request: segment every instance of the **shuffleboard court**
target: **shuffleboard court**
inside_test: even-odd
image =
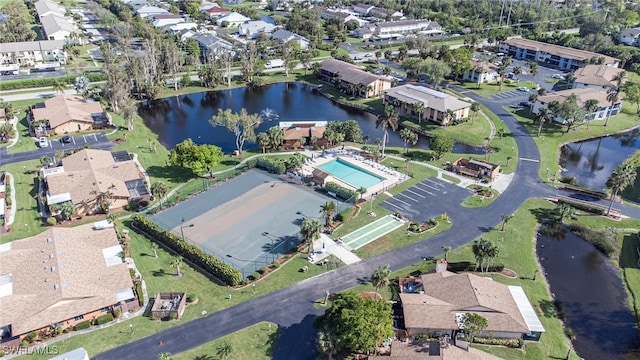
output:
[[[395,230],[403,225],[403,221],[391,215],[387,215],[369,224],[346,235],[341,238],[346,245],[355,250]]]

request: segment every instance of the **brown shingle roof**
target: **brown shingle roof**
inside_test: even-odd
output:
[[[522,38],[512,38],[504,41],[506,44],[520,48],[544,52],[555,55],[561,56],[565,58],[583,61],[596,57],[602,57],[605,59],[605,63],[612,63],[619,62],[619,59],[608,56],[598,53],[551,44]]]
[[[600,65],[587,65],[575,72],[575,82],[584,84],[604,86],[608,86],[613,85],[612,80],[625,69],[618,68],[602,64]]]
[[[21,334],[100,309],[117,303],[116,292],[132,288],[132,281],[125,263],[108,266],[102,250],[119,244],[113,229],[93,230],[92,223],[72,228],[53,228],[33,237],[12,242],[8,251],[0,251],[0,277],[11,273],[12,292],[3,292],[0,298],[0,317],[3,325],[11,324],[13,335]]]
[[[50,195],[70,193],[72,201],[76,203],[89,202],[96,198],[92,191],[103,192],[110,191],[114,197],[123,198],[129,198],[129,192],[125,183],[127,181],[141,179],[140,172],[134,161],[115,162],[110,152],[101,150],[85,149],[62,159],[64,173],[53,174],[46,177]],[[110,189],[112,185],[116,186]]]
[[[369,85],[377,80],[385,79],[381,77],[363,70],[359,67],[349,63],[335,59],[326,59],[321,64],[321,68],[324,70],[338,75],[340,79],[349,83]]]
[[[33,120],[48,120],[51,128],[55,128],[68,122],[73,121],[88,123],[93,124],[94,122],[92,114],[103,114],[104,110],[99,102],[87,102],[78,96],[62,94],[54,97],[44,102],[44,107],[36,108],[32,110]]]

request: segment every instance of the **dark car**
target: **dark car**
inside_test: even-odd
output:
[[[59,140],[63,143],[70,143],[72,142],[72,138],[69,136],[64,136]]]

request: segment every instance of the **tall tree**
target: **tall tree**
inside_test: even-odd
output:
[[[540,137],[541,131],[544,123],[549,120],[550,113],[549,108],[541,108],[538,110],[537,119],[539,123],[537,134],[537,137]]]
[[[284,43],[280,47],[280,52],[284,63],[285,75],[287,77],[289,77],[289,72],[295,65],[295,60],[296,50],[293,44],[293,41],[289,41]]]
[[[462,326],[461,327],[463,333],[469,337],[469,342],[473,342],[474,337],[487,327],[488,323],[487,319],[478,314],[472,313],[465,313],[462,317],[461,322]]]
[[[640,83],[627,82],[624,86],[625,100],[635,104],[637,108],[636,111],[637,114],[640,114]]]
[[[211,172],[212,168],[223,158],[223,154],[222,149],[214,145],[205,144],[201,145],[196,145],[192,139],[188,138],[174,147],[171,151],[169,157],[169,161],[171,165],[184,167],[191,170],[194,174],[198,175],[202,174],[206,171]]]
[[[390,281],[389,277],[391,273],[390,266],[388,265],[381,265],[371,274],[370,280],[375,289],[376,293],[380,289],[388,286]]]
[[[459,79],[463,74],[472,69],[472,65],[471,61],[473,57],[473,53],[469,49],[462,47],[452,50],[452,55],[448,63],[451,69],[451,72]]]
[[[569,132],[572,126],[575,122],[579,120],[583,120],[586,112],[580,101],[579,97],[575,93],[571,93],[560,106],[559,111],[555,112],[563,119],[565,125],[567,126],[567,133]]]
[[[573,216],[575,212],[575,209],[570,205],[566,203],[559,203],[556,208],[555,211],[558,217],[557,222],[563,225],[565,217],[566,218],[568,218]]]
[[[418,134],[410,129],[408,128],[404,128],[399,131],[399,135],[402,140],[404,144],[404,153],[408,153],[409,144],[414,145],[417,143],[418,139]]]
[[[471,124],[473,124],[473,122],[477,116],[477,114],[480,110],[481,108],[479,103],[474,101],[475,102],[472,102],[470,109],[473,113]]]
[[[334,342],[337,352],[361,352],[372,353],[386,338],[394,336],[391,306],[385,301],[362,297],[354,293],[340,293],[333,300],[323,315],[316,318],[313,325],[315,329],[322,329],[330,334]]]
[[[514,217],[514,214],[510,214],[508,215],[501,215],[501,218],[502,226],[500,231],[503,232],[505,231],[506,224],[511,221]]]
[[[119,101],[120,107],[120,112],[122,115],[126,125],[128,131],[134,131],[134,124],[135,116],[137,115],[135,102],[131,98],[126,98]]]
[[[72,215],[76,212],[77,212],[77,208],[75,204],[71,201],[66,201],[61,204],[61,209],[60,209],[62,217],[66,220],[71,220]]]
[[[3,5],[0,9],[0,13],[4,14],[4,20],[0,22],[0,43],[30,41],[36,39],[36,33],[32,30],[32,26],[35,22],[34,17],[25,4],[25,1],[19,0],[13,0]]]
[[[87,77],[83,76],[78,76],[80,77],[76,77],[74,83],[74,90],[84,98],[86,98],[87,95],[89,91],[89,81]]]
[[[336,205],[333,201],[329,200],[322,205],[321,206],[320,213],[324,216],[325,220],[325,226],[330,226],[333,218],[333,214],[334,214],[337,208]]]
[[[272,149],[277,150],[279,146],[281,146],[284,140],[284,134],[283,129],[279,126],[276,125],[268,129],[267,132],[268,135],[270,140],[270,145]]]
[[[264,154],[267,147],[271,144],[271,140],[269,136],[266,132],[262,132],[257,135],[256,140],[257,144],[262,148],[262,153]]]
[[[429,140],[429,148],[435,153],[437,158],[440,159],[444,154],[452,151],[454,144],[455,146],[455,141],[451,137],[447,135],[442,133],[438,133],[433,137]]]
[[[312,252],[315,241],[319,239],[323,228],[322,224],[316,219],[305,218],[302,222],[300,231],[302,243],[306,243],[308,246],[308,253]]]
[[[614,105],[619,101],[620,95],[623,90],[624,81],[626,80],[626,74],[624,71],[614,76],[611,82],[614,83],[608,87],[607,92],[607,99],[610,103],[610,108],[607,115],[604,126],[607,126],[612,113]]]
[[[171,262],[171,267],[176,268],[176,275],[177,277],[181,277],[182,275],[180,268],[184,263],[183,258],[179,256],[174,256]]]
[[[480,268],[481,272],[487,272],[491,262],[494,258],[498,256],[499,250],[497,246],[493,241],[482,238],[478,240],[474,241],[472,245],[472,249],[474,256],[476,260],[476,265]]]
[[[328,360],[333,360],[333,355],[336,351],[336,340],[333,336],[331,332],[324,329],[320,329],[316,340],[316,344],[318,349],[322,354],[326,355]]]
[[[160,208],[162,208],[162,200],[163,198],[166,194],[168,190],[167,186],[163,182],[157,181],[156,181],[151,184],[151,190],[150,188],[152,195],[153,195],[158,198],[160,204]]]
[[[442,249],[444,253],[444,260],[447,261],[448,261],[448,254],[451,250],[451,247],[449,246],[444,246],[443,244]]]
[[[238,113],[233,113],[231,109],[219,109],[219,112],[211,118],[210,123],[213,126],[224,126],[236,135],[236,149],[242,154],[245,141],[254,142],[256,138],[255,132],[255,128],[262,122],[262,118],[257,114],[248,114],[244,108]]]
[[[417,115],[418,113],[419,124],[421,124],[422,120],[422,116],[426,110],[424,102],[420,101],[413,104],[413,110]]]
[[[385,147],[388,140],[388,128],[392,128],[392,131],[396,131],[398,127],[398,116],[397,112],[394,107],[389,105],[385,105],[384,113],[378,116],[376,123],[376,128],[382,128],[383,132],[382,149],[382,155],[384,158],[385,152]]]
[[[634,183],[637,175],[637,169],[630,162],[625,162],[619,166],[615,169],[614,169],[607,182],[607,186],[614,191],[611,197],[611,201],[606,213],[607,217],[609,215],[615,199],[619,191]]]
[[[438,60],[428,58],[422,61],[419,65],[419,70],[423,73],[427,75],[432,84],[434,89],[436,89],[441,81],[447,76],[451,73],[451,68],[445,62]]]

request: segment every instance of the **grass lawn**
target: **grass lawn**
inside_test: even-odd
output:
[[[455,83],[458,85],[466,89],[473,91],[482,96],[487,98],[494,94],[501,92],[503,92],[515,90],[519,87],[526,87],[533,90],[537,89],[537,84],[533,82],[529,81],[522,81],[520,82],[515,82],[503,83],[502,88],[496,83],[483,83],[478,89],[478,84],[474,82],[467,82]]]
[[[4,243],[18,239],[35,235],[45,230],[40,215],[37,202],[38,176],[37,172],[40,167],[40,163],[37,159],[3,166],[1,170],[10,172],[14,177],[14,187],[12,191],[15,195],[15,202],[11,205],[17,208],[14,224],[12,226],[13,231],[0,237],[0,243]]]
[[[277,324],[266,322],[262,322],[249,327],[198,347],[172,356],[173,360],[213,359],[213,354],[219,354],[218,349],[221,344],[227,343],[231,345],[233,350],[229,356],[233,359],[244,360],[266,360],[270,359],[278,340],[279,334],[279,330]]]
[[[469,121],[456,125],[444,126],[430,122],[424,121],[420,124],[418,123],[418,119],[405,117],[402,117],[401,122],[405,125],[416,128],[435,134],[445,134],[459,142],[475,146],[481,146],[491,134],[491,128],[489,122],[484,119],[480,115],[473,121],[469,120]]]
[[[462,204],[462,206],[472,208],[478,208],[485,207],[489,205],[498,198],[500,194],[497,190],[493,189],[489,189],[493,195],[491,198],[485,198],[484,196],[474,195],[466,199]],[[482,187],[477,185],[468,187],[472,190],[477,186]]]
[[[590,121],[588,130],[585,124],[572,128],[571,132],[566,132],[567,127],[561,124],[554,122],[544,124],[540,137],[536,137],[538,129],[538,123],[533,120],[528,110],[524,109],[519,111],[505,107],[505,110],[510,111],[527,130],[532,135],[533,139],[538,147],[541,159],[539,176],[546,181],[548,177],[553,177],[559,170],[559,166],[558,162],[560,154],[560,147],[564,144],[571,142],[604,136],[625,130],[638,125],[638,117],[635,113],[635,106],[626,102],[623,105],[623,111],[621,114],[611,117],[607,127],[604,127],[605,120],[600,120]]]

